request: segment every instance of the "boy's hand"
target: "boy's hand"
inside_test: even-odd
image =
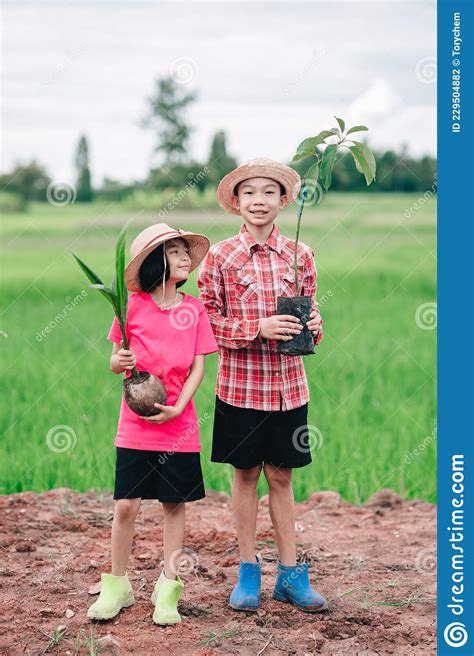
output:
[[[123,340],[120,341],[121,348],[117,353],[120,365],[124,369],[129,370],[133,369],[136,365],[136,357],[132,350],[127,350],[123,348]]]
[[[150,423],[158,424],[162,424],[169,420],[179,416],[182,412],[182,410],[176,406],[171,406],[163,405],[158,403],[154,403],[154,405],[157,409],[161,411],[160,414],[155,415],[146,417],[142,416],[141,418]]]
[[[283,341],[287,341],[292,339],[293,335],[298,335],[304,327],[298,318],[291,315],[277,315],[265,318],[260,321],[260,336],[267,339],[271,339]]]
[[[312,333],[315,339],[318,336],[322,328],[322,324],[320,314],[313,309],[310,315],[310,319],[306,324],[308,328]]]

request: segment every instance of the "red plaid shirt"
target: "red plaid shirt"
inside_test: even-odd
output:
[[[268,411],[293,409],[304,405],[309,399],[307,381],[301,356],[288,356],[277,353],[277,340],[268,340],[258,335],[260,320],[276,314],[278,296],[294,296],[295,282],[293,263],[294,241],[280,234],[275,225],[265,245],[258,245],[243,223],[239,234],[216,244],[209,251],[201,266],[198,282],[201,299],[205,306],[219,347],[219,361],[216,394],[225,402],[235,406]],[[313,297],[313,307],[319,311],[315,299],[317,274],[313,259],[314,253],[306,244],[298,243],[298,257],[300,294]],[[316,344],[324,337],[320,331]]]

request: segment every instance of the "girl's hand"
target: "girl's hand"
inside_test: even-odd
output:
[[[117,353],[120,366],[124,369],[129,370],[133,369],[136,365],[136,357],[132,350],[127,350],[123,348],[123,341],[120,341],[121,349]]]
[[[154,406],[161,411],[160,414],[155,415],[141,418],[150,423],[158,424],[162,424],[171,419],[178,417],[182,412],[182,410],[176,406],[170,406],[154,403]]]
[[[313,309],[310,315],[310,319],[306,324],[308,328],[312,333],[315,339],[317,338],[322,328],[322,322],[319,313],[314,310]]]

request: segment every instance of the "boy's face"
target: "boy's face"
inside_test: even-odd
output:
[[[277,182],[269,178],[261,177],[254,177],[241,182],[238,187],[238,196],[232,196],[232,202],[235,208],[238,209],[245,223],[255,226],[261,227],[271,224],[275,219],[286,200],[286,195],[281,195],[280,186]]]

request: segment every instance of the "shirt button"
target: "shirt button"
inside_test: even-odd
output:
[[[280,374],[278,372],[274,375],[276,375],[277,378]]]

